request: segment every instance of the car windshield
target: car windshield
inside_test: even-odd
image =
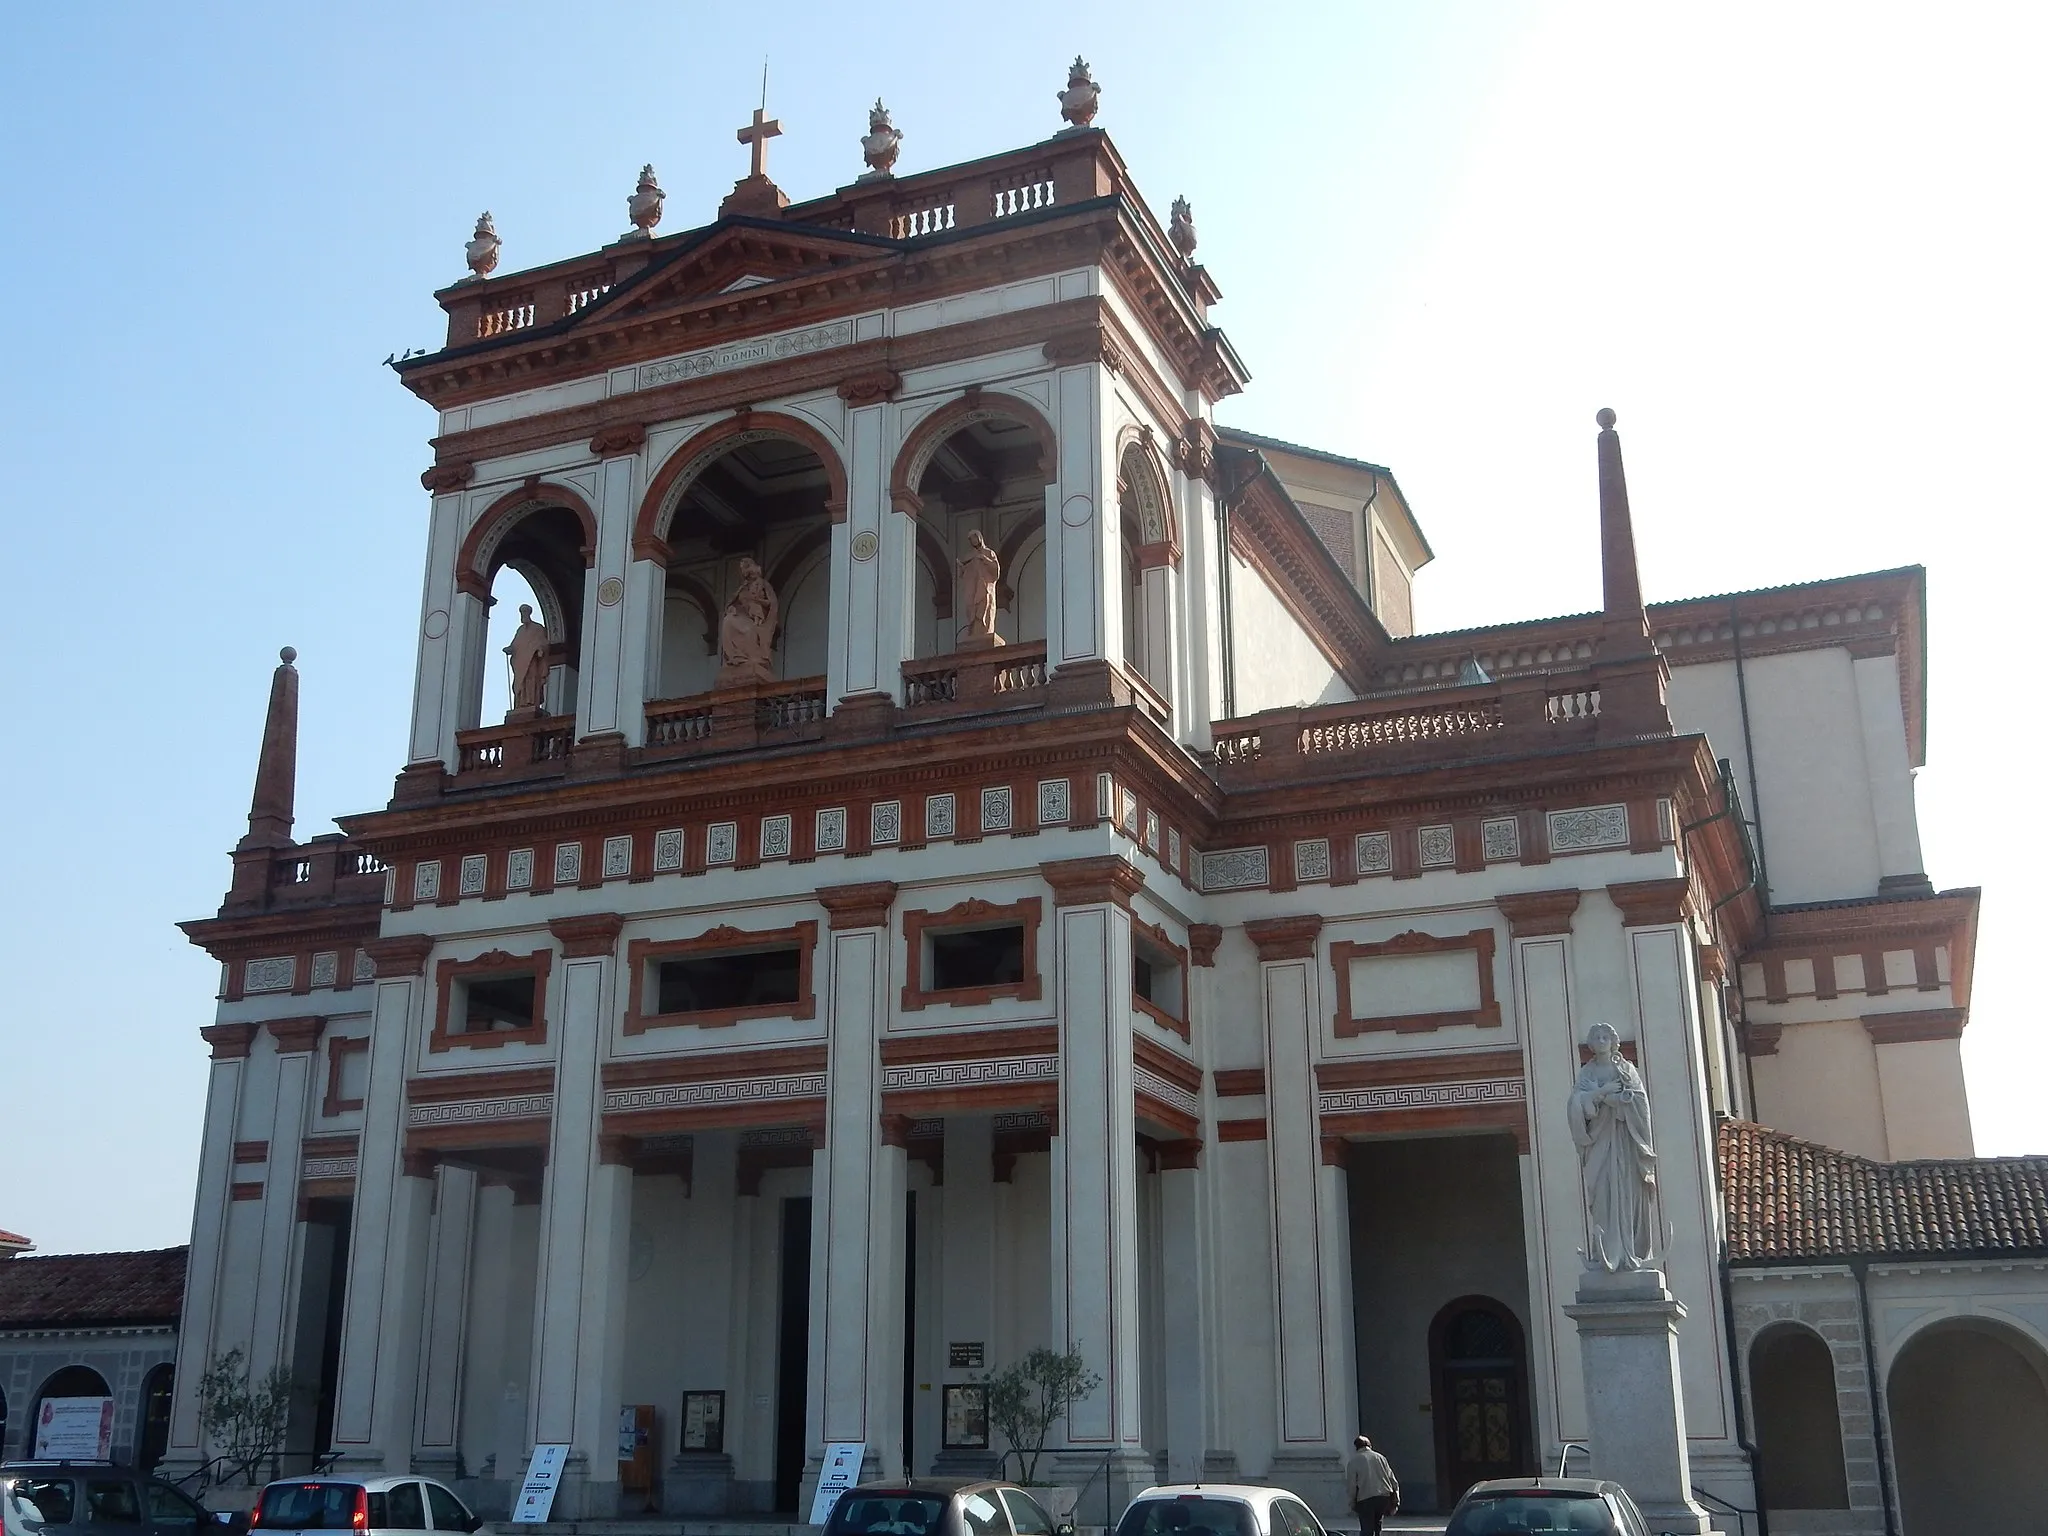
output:
[[[852,1491],[842,1496],[833,1509],[828,1528],[832,1536],[935,1536],[942,1530],[946,1499],[938,1496],[903,1493],[866,1494]]]
[[[310,1482],[272,1484],[264,1490],[260,1505],[259,1528],[298,1530],[349,1529],[352,1524],[358,1485],[344,1483]]]
[[[1447,1527],[1446,1536],[1516,1536],[1525,1532],[1565,1532],[1612,1536],[1615,1528],[1610,1510],[1596,1493],[1529,1491],[1474,1497],[1460,1507]]]
[[[1258,1536],[1249,1506],[1239,1501],[1185,1495],[1138,1500],[1127,1508],[1117,1526],[1117,1536]]]

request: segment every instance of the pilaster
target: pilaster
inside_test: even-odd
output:
[[[425,1290],[424,1342],[420,1359],[414,1449],[415,1466],[448,1480],[464,1475],[458,1437],[465,1370],[472,1243],[477,1191],[477,1177],[472,1171],[444,1164],[438,1170],[432,1205]]]
[[[253,1311],[247,1359],[252,1380],[264,1376],[280,1366],[292,1366],[297,1317],[292,1301],[298,1290],[299,1233],[297,1188],[314,1053],[325,1023],[318,1016],[269,1021],[266,1028],[274,1048],[266,1063],[274,1076],[263,1183],[261,1227],[257,1245]]]
[[[1857,655],[1851,662],[1857,698],[1865,769],[1869,785],[1882,888],[1932,887],[1925,874],[1914,800],[1914,787],[1903,708],[1900,701],[1897,657],[1890,648],[1878,655]]]
[[[1089,360],[1056,371],[1054,417],[1058,446],[1057,474],[1046,490],[1047,662],[1051,671],[1076,662],[1120,659],[1123,609],[1121,553],[1115,509],[1107,504],[1113,493],[1113,445],[1106,415],[1107,373],[1101,360]]]
[[[827,694],[833,704],[848,696],[883,695],[902,701],[901,662],[912,654],[914,508],[892,508],[887,492],[889,459],[897,444],[885,440],[885,430],[897,420],[896,407],[879,403],[847,411],[848,503],[831,534],[830,642],[827,667]]]
[[[462,534],[463,490],[434,496],[430,518],[425,588],[421,607],[415,694],[408,760],[414,763],[438,761],[452,771],[456,767],[455,734],[462,724],[466,669],[460,664],[474,640],[469,633],[457,634],[452,624],[457,612],[453,565]],[[480,614],[484,606],[473,601],[462,610],[467,620]]]
[[[640,443],[627,441],[633,434],[623,433],[605,444],[625,450],[603,460],[599,478],[597,547],[594,560],[584,573],[582,667],[577,699],[577,738],[616,732],[630,745],[640,745],[644,735],[644,710],[640,709],[646,660],[644,647],[631,645],[625,598],[632,528],[635,515],[634,492]]]
[[[996,1188],[993,1175],[994,1120],[988,1116],[960,1116],[947,1121],[943,1155],[943,1221],[940,1230],[940,1340],[995,1340],[996,1261],[995,1252]],[[934,1475],[972,1477],[996,1476],[997,1466],[994,1452],[940,1450],[930,1468]],[[971,1381],[978,1372],[955,1368],[942,1356],[935,1366],[941,1373],[940,1384]],[[985,1363],[991,1368],[1003,1366],[1008,1360],[991,1356]],[[924,1201],[920,1200],[920,1230],[922,1235]]]
[[[1195,1482],[1203,1479],[1207,1459],[1212,1368],[1208,1305],[1210,1250],[1200,1143],[1189,1142],[1162,1156],[1159,1178],[1163,1331],[1169,1343],[1165,1355],[1163,1388],[1168,1482]]]

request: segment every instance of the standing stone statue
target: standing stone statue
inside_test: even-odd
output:
[[[544,711],[546,687],[550,670],[550,641],[546,627],[533,619],[532,604],[520,604],[520,623],[505,651],[509,661],[511,676],[511,707],[506,720],[538,718]]]
[[[969,551],[956,565],[957,604],[966,621],[958,637],[957,648],[964,651],[991,648],[1005,643],[995,632],[996,596],[1001,568],[999,558],[979,530],[969,534]]]
[[[719,628],[721,662],[718,686],[729,687],[774,681],[773,646],[779,615],[779,600],[758,564],[750,557],[740,561],[740,583],[726,607]]]
[[[1592,1056],[1577,1076],[1568,1106],[1572,1136],[1579,1150],[1589,1232],[1587,1269],[1612,1272],[1654,1269],[1657,1259],[1656,1168],[1647,1095],[1639,1070],[1621,1054],[1618,1032],[1604,1021],[1591,1026],[1584,1041]]]

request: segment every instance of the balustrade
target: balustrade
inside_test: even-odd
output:
[[[927,715],[969,714],[988,709],[1027,706],[1041,698],[1047,676],[1044,642],[1038,641],[903,663],[904,709]]]
[[[780,683],[750,684],[679,700],[657,701],[646,706],[646,751],[653,756],[687,755],[702,752],[719,752],[821,738],[827,712],[825,679],[816,677]]]
[[[536,323],[537,307],[531,294],[520,294],[495,300],[497,307],[480,314],[477,321],[476,336],[479,341],[531,327]]]
[[[563,716],[457,733],[458,776],[477,774],[496,776],[517,776],[537,769],[545,770],[566,765],[573,733],[573,717]]]

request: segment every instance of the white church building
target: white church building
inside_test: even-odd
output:
[[[556,1517],[799,1510],[829,1442],[860,1442],[878,1475],[994,1469],[976,1381],[1040,1345],[1079,1352],[1102,1381],[1059,1426],[1050,1475],[1114,1502],[1156,1478],[1265,1480],[1343,1515],[1342,1456],[1361,1427],[1390,1455],[1416,1508],[1508,1472],[1620,1465],[1581,1355],[1600,1328],[1584,1297],[1587,1214],[1566,1106],[1591,1024],[1611,1021],[1652,1105],[1663,1252],[1652,1339],[1671,1380],[1640,1403],[1683,1521],[1757,1529],[1756,1344],[1914,1244],[1772,1244],[1804,1194],[1745,1172],[1741,1246],[1730,1251],[1728,1173],[1767,1141],[1872,1167],[1973,1155],[1958,1043],[1967,1019],[1978,893],[1931,885],[1915,828],[1914,771],[1926,752],[1924,583],[1917,568],[1644,607],[1613,418],[1588,446],[1585,515],[1602,529],[1603,610],[1415,635],[1412,592],[1431,546],[1385,467],[1218,427],[1216,406],[1246,386],[1184,203],[1163,224],[1132,183],[1078,67],[1052,138],[961,166],[896,175],[894,132],[878,113],[857,180],[792,204],[766,175],[767,122],[742,131],[755,159],[711,223],[665,234],[654,174],[642,176],[626,236],[575,259],[506,272],[488,215],[446,289],[447,344],[396,366],[433,417],[412,725],[391,801],[304,843],[292,837],[298,669],[277,668],[250,821],[219,913],[184,927],[222,966],[168,1463],[206,1458],[193,1385],[229,1347],[296,1380],[290,1447],[359,1471],[420,1469],[504,1512],[535,1444],[571,1447]],[[2048,1241],[2009,1222],[2003,1255],[1957,1249],[1926,1308],[2048,1373]],[[1845,1472],[1772,1531],[1886,1531],[1910,1461],[1875,1394],[1842,1376],[1833,1427]],[[509,719],[482,716],[498,599],[534,604]],[[1853,1308],[1808,1319],[1844,1373],[1872,1361]],[[652,1454],[619,1460],[620,1410],[643,1406]],[[309,656],[313,707],[347,707]],[[1954,1277],[1976,1262],[2030,1302]]]

